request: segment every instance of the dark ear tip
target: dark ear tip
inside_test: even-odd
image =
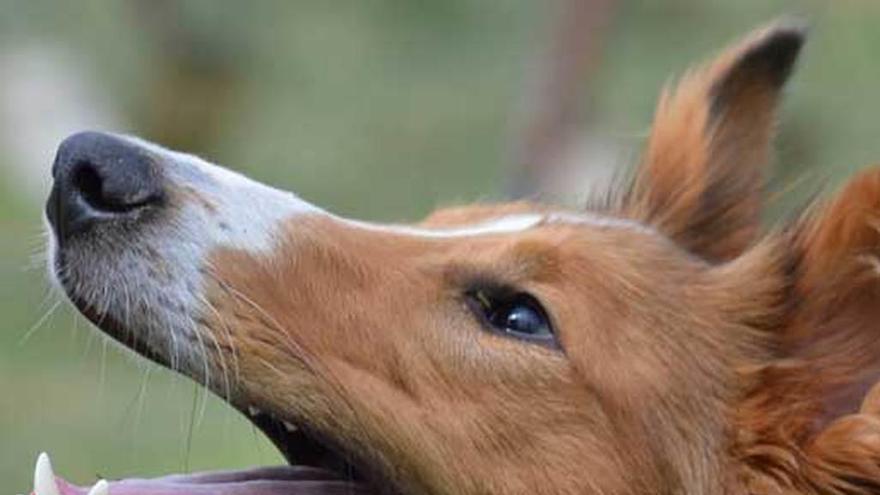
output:
[[[786,36],[797,37],[802,41],[804,41],[809,32],[810,28],[809,21],[805,18],[797,16],[784,16],[770,23],[767,29],[768,34],[771,33],[784,33]]]
[[[741,69],[754,74],[761,74],[769,79],[771,83],[780,86],[785,83],[791,73],[801,49],[805,42],[809,29],[807,22],[799,18],[791,17],[778,20],[762,31],[745,51],[735,65]]]
[[[765,35],[762,41],[758,43],[758,48],[763,47],[768,50],[780,53],[788,54],[788,58],[793,62],[806,40],[809,30],[809,26],[805,19],[792,17],[782,19],[772,24],[768,27]]]

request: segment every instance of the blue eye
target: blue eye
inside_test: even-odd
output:
[[[525,293],[503,294],[495,294],[486,290],[477,290],[468,293],[468,297],[475,303],[470,305],[476,310],[493,331],[509,336],[526,340],[555,344],[554,332],[545,311],[538,301],[530,295]]]
[[[519,304],[506,309],[498,313],[499,318],[498,325],[499,328],[503,327],[506,332],[515,333],[534,335],[551,334],[549,326],[544,316],[536,308],[523,304]]]

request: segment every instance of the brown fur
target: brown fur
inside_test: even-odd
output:
[[[428,238],[360,228],[320,215],[291,221],[271,256],[228,250],[214,252],[210,301],[219,311],[209,327],[229,330],[227,352],[236,354],[239,367],[238,400],[268,405],[275,415],[304,423],[334,438],[404,492],[439,494],[485,493],[634,494],[863,494],[880,492],[880,388],[865,396],[880,371],[877,213],[880,209],[880,171],[868,171],[854,180],[836,198],[786,229],[759,236],[763,168],[768,157],[778,96],[804,37],[800,28],[778,25],[754,34],[662,95],[643,162],[631,188],[599,214],[642,223],[643,229],[596,223],[548,222],[523,232],[451,238]],[[472,285],[487,280],[515,287],[539,298],[551,314],[562,350],[553,350],[484,332],[462,296]],[[522,203],[458,208],[434,213],[424,225],[462,225],[510,214],[555,209]]]

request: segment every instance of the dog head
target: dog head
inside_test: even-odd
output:
[[[47,215],[53,232],[51,269],[73,303],[102,330],[135,351],[204,383],[259,425],[291,461],[354,470],[375,488],[410,493],[838,493],[877,488],[880,428],[870,399],[862,415],[854,415],[880,367],[875,311],[877,234],[873,217],[880,207],[880,174],[870,171],[854,180],[843,193],[786,228],[759,234],[763,169],[769,154],[779,96],[803,41],[802,28],[779,24],[755,33],[663,92],[643,159],[630,184],[579,212],[525,202],[442,209],[416,225],[381,225],[340,218],[302,200],[196,158],[129,137],[89,132],[70,137],[59,147]]]

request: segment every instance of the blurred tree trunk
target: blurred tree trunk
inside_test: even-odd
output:
[[[234,27],[205,21],[208,16],[198,17],[185,9],[185,3],[168,0],[131,0],[139,22],[157,53],[154,64],[148,72],[150,79],[144,82],[144,93],[136,104],[135,125],[147,138],[176,149],[183,149],[197,153],[207,151],[218,138],[221,130],[235,116],[244,83],[242,56],[243,44]]]

